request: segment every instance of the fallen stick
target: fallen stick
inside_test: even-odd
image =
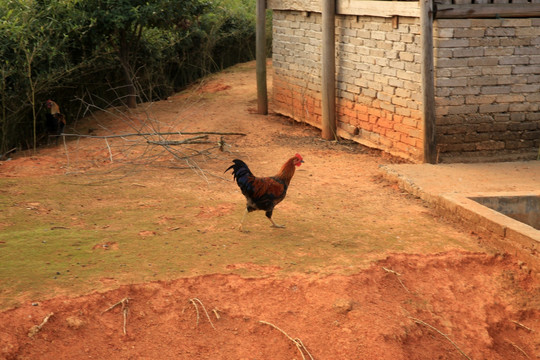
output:
[[[1,155],[0,156],[0,160],[4,158],[7,155],[12,152],[17,150],[17,148],[14,148],[10,150]]]
[[[113,163],[113,158],[112,151],[109,144],[107,137],[106,139],[104,139],[106,143],[108,150],[109,154],[110,162]]]
[[[311,360],[314,360],[312,356],[304,345],[301,340],[297,338],[295,340],[284,331],[273,324],[265,321],[260,320],[259,322],[270,326],[281,332],[283,334],[291,341],[293,342],[298,349],[303,359],[304,360],[306,360],[306,357],[304,355],[304,350]]]
[[[127,333],[126,327],[127,323],[128,307],[129,300],[133,300],[130,298],[126,297],[111,306],[107,309],[102,312],[102,314],[111,310],[117,306],[121,304],[122,305],[123,321],[123,332],[125,336]]]
[[[526,352],[521,348],[517,345],[509,340],[505,340],[520,352],[527,358],[529,359],[530,358]]]
[[[199,321],[199,312],[198,307],[196,301],[201,305],[205,313],[207,318],[211,325],[214,330],[216,330],[216,329],[210,318],[210,317],[204,305],[200,299],[196,298],[191,298],[193,299],[189,299],[189,303],[190,301],[194,306],[196,310],[197,316],[197,321],[196,323],[198,327]]]
[[[50,318],[50,317],[54,315],[53,313],[49,313],[43,320],[41,324],[39,325],[35,325],[29,329],[28,337],[32,337],[37,334],[48,321]]]
[[[433,326],[421,320],[416,318],[410,317],[410,319],[419,324],[426,326],[435,331],[441,335],[451,343],[464,357],[470,360],[472,359],[467,355],[458,347],[456,343],[455,343],[445,334]]]
[[[199,324],[199,317],[200,319],[198,307],[194,300],[193,299],[189,299],[189,302],[192,303],[195,308],[196,312],[196,324],[197,328]]]
[[[204,139],[208,138],[208,135],[200,135],[194,137],[179,141],[172,141],[174,140],[166,141],[159,141],[147,140],[148,145],[149,144],[160,145],[164,146],[165,145],[172,145],[172,146],[176,145],[180,145],[190,143],[188,144],[196,143],[200,143],[198,142],[193,141],[199,139]],[[210,142],[206,142],[204,143],[208,143]]]
[[[519,322],[512,320],[512,322],[521,327],[529,331],[530,332],[534,332],[534,330],[530,328]]]
[[[54,136],[74,137],[87,138],[102,139],[119,138],[137,136],[152,136],[175,135],[209,135],[244,136],[248,135],[244,133],[232,132],[183,132],[179,131],[177,132],[162,132],[140,133],[130,133],[114,135],[101,135],[103,136],[95,135],[75,134],[71,134],[63,133],[60,135],[51,135]]]
[[[382,267],[386,272],[393,273],[397,278],[399,282],[406,291],[410,293],[410,292],[406,286],[403,283],[399,277],[401,276],[401,274],[396,272],[396,271]]]

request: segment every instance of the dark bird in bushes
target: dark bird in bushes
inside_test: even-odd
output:
[[[286,161],[277,175],[269,177],[255,177],[245,163],[241,160],[237,159],[233,160],[234,164],[225,170],[225,172],[231,169],[233,176],[247,201],[246,210],[242,218],[238,230],[243,231],[243,223],[247,214],[252,211],[259,210],[265,211],[267,218],[272,222],[272,227],[283,228],[285,225],[277,225],[272,218],[273,208],[284,199],[291,180],[295,172],[295,168],[300,166],[304,162],[301,155],[297,154],[295,156]]]
[[[58,142],[58,136],[63,133],[66,123],[65,117],[60,111],[58,104],[52,100],[46,100],[46,108],[50,109],[50,113],[46,113],[46,127],[47,133],[50,139],[51,134],[52,135],[56,136],[56,145]]]

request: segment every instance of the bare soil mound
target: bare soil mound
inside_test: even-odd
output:
[[[160,358],[179,359],[310,359],[378,359],[511,359],[534,358],[540,353],[538,283],[530,274],[510,257],[472,253],[453,252],[429,256],[393,255],[362,272],[351,276],[332,276],[322,277],[302,275],[288,277],[244,278],[234,275],[212,275],[161,282],[124,286],[116,290],[75,298],[58,298],[0,313],[0,357],[8,359],[156,359]],[[34,328],[49,315],[50,319],[39,329]]]

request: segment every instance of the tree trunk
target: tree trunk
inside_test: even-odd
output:
[[[129,44],[126,37],[126,32],[122,31],[120,35],[119,54],[121,65],[123,69],[124,76],[127,92],[125,104],[130,108],[137,108],[137,93],[136,88],[133,81],[133,73],[132,73],[129,61],[130,56],[129,49]]]

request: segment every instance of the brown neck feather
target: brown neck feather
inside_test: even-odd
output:
[[[294,158],[289,159],[282,167],[280,171],[280,172],[275,176],[285,181],[287,185],[289,184],[295,172],[295,166],[293,162]]]

